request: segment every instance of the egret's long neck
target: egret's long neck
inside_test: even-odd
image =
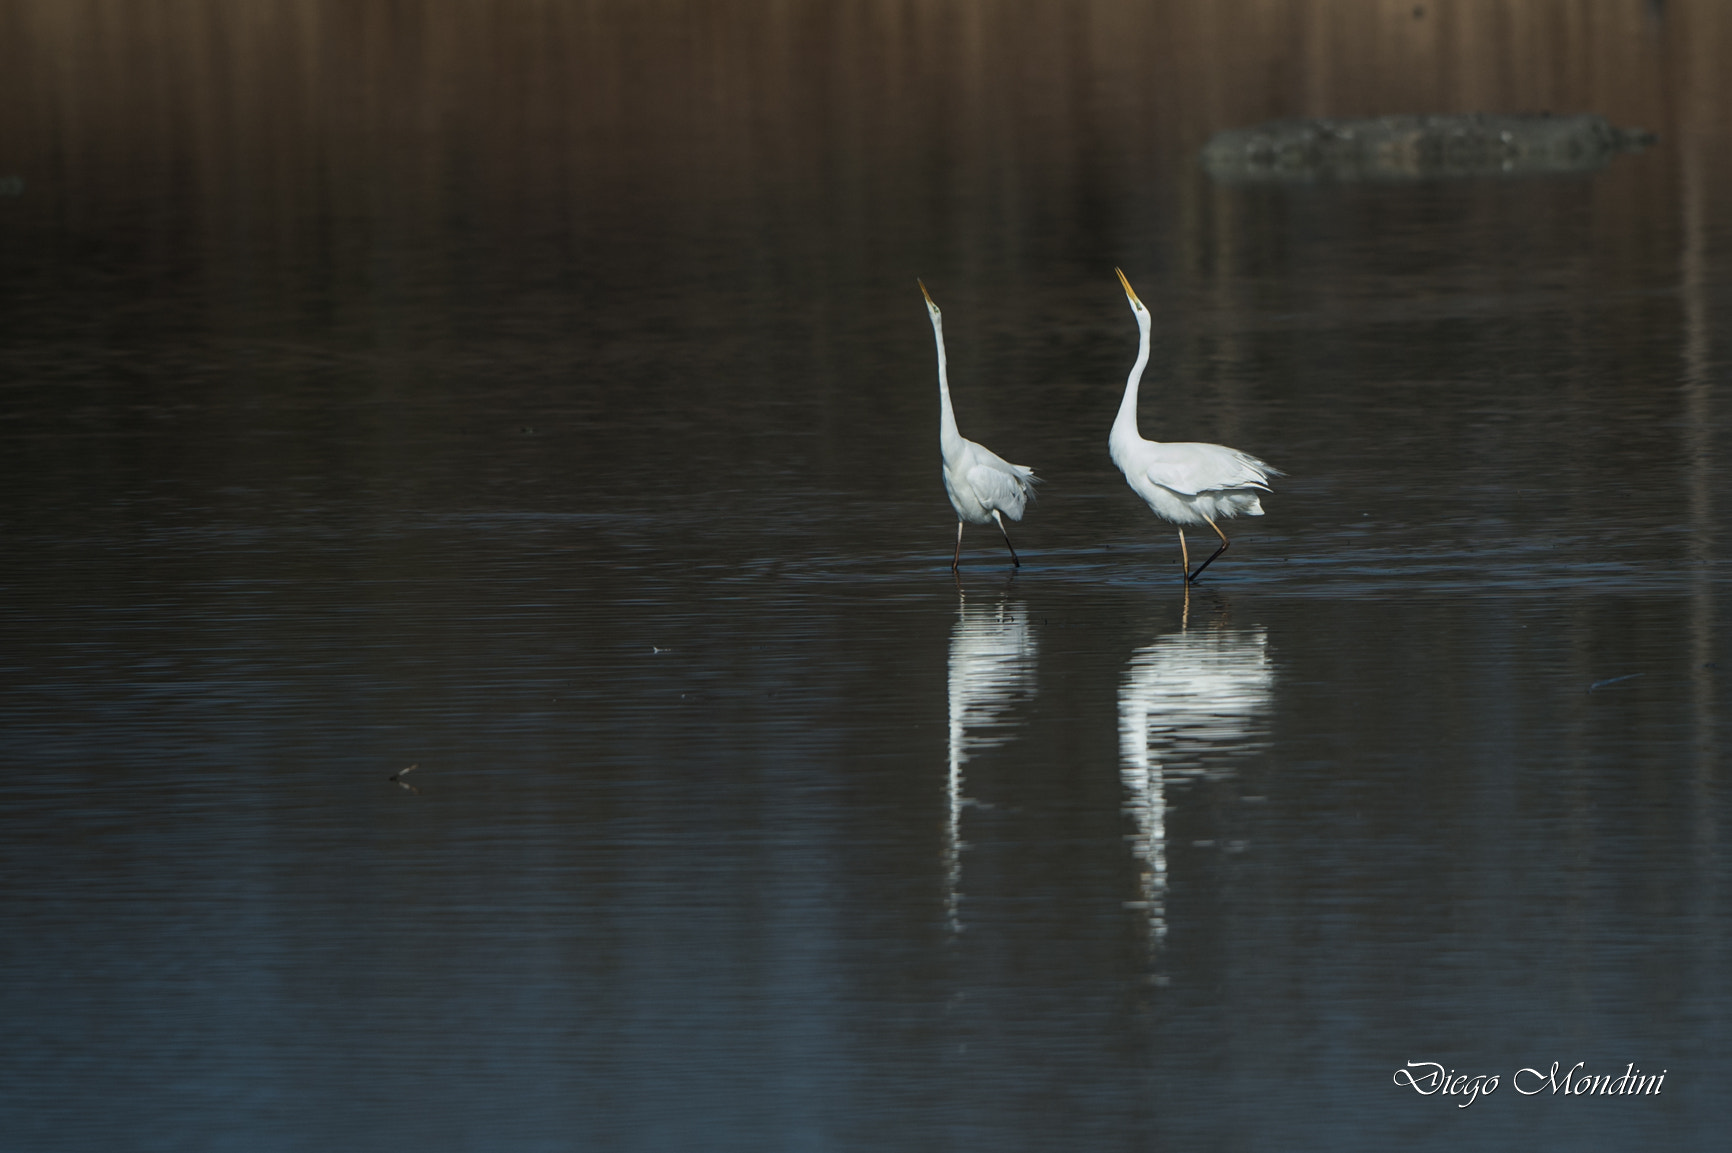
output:
[[[947,374],[947,359],[941,319],[933,315],[932,320],[936,346],[940,398],[941,404],[940,423],[941,446],[948,452],[955,446],[960,446],[961,438],[954,416]]]
[[[1140,380],[1148,361],[1150,353],[1150,323],[1143,314],[1138,314],[1140,335],[1139,352],[1135,363],[1128,376],[1122,401],[1112,429],[1111,439],[1115,441],[1125,437],[1138,439],[1137,410]]]

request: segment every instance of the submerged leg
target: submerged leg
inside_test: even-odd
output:
[[[999,511],[995,509],[992,514],[1000,529],[1010,553],[1015,567],[1020,567],[1020,561],[1009,538]]]
[[[1230,545],[1229,540],[1214,521],[1205,516],[1205,520],[1221,539],[1221,544],[1213,554],[1199,566],[1195,572],[1190,574],[1187,579],[1190,583],[1196,581],[1212,561],[1224,553]]]
[[[953,572],[957,571],[959,564],[963,530],[963,523],[959,518],[958,525],[956,547],[951,568]]]

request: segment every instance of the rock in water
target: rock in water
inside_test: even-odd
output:
[[[1639,151],[1657,142],[1655,134],[1639,129],[1618,129],[1599,115],[1480,115],[1394,116],[1360,119],[1313,119],[1283,120],[1217,133],[1203,148],[1200,159],[1213,178],[1226,182],[1285,182],[1377,180],[1419,180],[1458,177],[1576,173],[1597,170],[1620,152]]]

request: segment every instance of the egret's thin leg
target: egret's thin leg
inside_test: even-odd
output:
[[[1183,578],[1188,582],[1190,578],[1188,559],[1188,550],[1184,534],[1181,527],[1178,531],[1179,540],[1181,545],[1181,566]]]
[[[951,567],[954,573],[958,570],[959,564],[964,522],[959,519],[958,525],[956,548]]]
[[[1020,561],[1011,542],[999,511],[994,509],[992,514],[1001,531],[1011,555],[1014,566],[1020,568]]]
[[[1195,582],[1212,561],[1224,553],[1230,545],[1230,541],[1215,522],[1205,516],[1205,521],[1217,534],[1222,542],[1219,548],[1192,573],[1187,578],[1189,582]]]

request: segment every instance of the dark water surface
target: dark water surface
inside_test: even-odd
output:
[[[0,1149],[1714,1149],[1732,1101],[1732,819],[1719,744],[1728,707],[1728,321],[1732,319],[1730,19],[1712,4],[1476,4],[1421,16],[1370,3],[1270,22],[1270,6],[1101,3],[1090,5],[358,5],[13,9],[0,42],[0,743]],[[1660,146],[1571,178],[1220,188],[1194,162],[1211,131],[1272,116],[1552,107],[1658,130]],[[1235,444],[1289,473],[1187,598],[1174,535],[1127,490],[1105,447],[1137,332],[1111,269],[1122,266],[1156,317],[1143,434]],[[1046,478],[1009,565],[992,529],[968,529],[960,586],[947,571],[955,524],[939,484],[932,346],[915,276],[944,308],[961,430]],[[1657,1096],[1522,1095],[1513,1075],[1552,1067],[1665,1076]],[[1501,1079],[1491,1096],[1420,1095],[1393,1079],[1412,1060]]]

